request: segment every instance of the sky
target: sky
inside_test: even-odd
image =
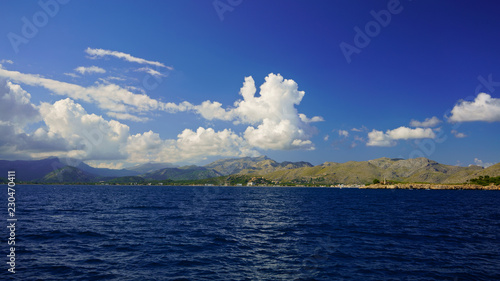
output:
[[[57,0],[25,1],[0,1],[0,159],[11,160],[41,159],[52,156],[80,159],[95,167],[120,168],[148,162],[165,162],[177,164],[205,164],[217,159],[265,155],[277,161],[307,161],[315,165],[327,162],[364,161],[381,157],[404,158],[425,157],[445,164],[466,166],[471,164],[487,166],[500,161],[500,31],[499,4],[492,1],[304,1],[222,0],[172,1],[79,1]]]

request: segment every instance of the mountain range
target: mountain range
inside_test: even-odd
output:
[[[463,183],[470,179],[475,178],[481,175],[500,176],[500,163],[484,169],[483,167],[472,165],[468,167],[464,167],[441,164],[435,161],[426,158],[404,159],[379,158],[373,160],[357,162],[353,161],[342,163],[326,162],[319,166],[277,171],[263,175],[268,179],[276,181],[294,181],[326,183],[363,184],[372,182],[375,179],[402,182],[450,183]]]
[[[92,167],[79,160],[52,157],[40,160],[20,160],[14,161],[0,160],[0,172],[5,175],[12,170],[16,171],[16,180],[45,183],[84,183],[104,181],[116,183],[158,181],[184,181],[205,179],[217,177],[226,177],[230,175],[243,175],[251,177],[262,177],[268,180],[276,182],[330,184],[338,183],[349,184],[361,184],[370,183],[375,179],[402,182],[453,183],[462,183],[482,175],[500,176],[500,163],[487,168],[472,165],[468,167],[445,165],[426,158],[400,159],[381,158],[367,161],[352,161],[344,163],[326,162],[320,165],[314,166],[307,162],[277,162],[265,156],[221,159],[204,166],[190,166],[176,167],[168,163],[148,163],[125,169],[118,170]]]

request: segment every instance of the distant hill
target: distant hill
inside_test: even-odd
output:
[[[175,180],[193,180],[204,179],[221,176],[221,174],[214,170],[203,167],[196,166],[187,166],[176,168],[166,168],[162,169],[143,175],[144,179],[157,180],[168,180],[166,179]]]
[[[42,178],[49,173],[55,170],[63,168],[66,164],[60,162],[58,158],[54,157],[40,160],[16,160],[14,161],[0,160],[0,171],[2,176],[6,176],[8,171],[16,171],[16,180],[30,181]]]
[[[39,182],[50,183],[84,183],[93,182],[97,180],[97,176],[86,172],[74,167],[68,166],[64,167],[51,172],[42,178]]]
[[[496,177],[500,176],[500,163],[498,163],[496,164],[491,166],[478,173],[477,176],[483,176],[488,175],[491,177]]]
[[[153,172],[161,169],[170,168],[175,168],[175,166],[169,163],[144,163],[146,164],[142,164],[131,167],[126,169],[127,170],[136,172],[140,174],[144,174]]]
[[[351,184],[363,184],[372,182],[375,179],[383,180],[384,178],[391,181],[416,182],[443,183],[462,183],[484,170],[482,167],[477,166],[463,167],[440,164],[434,161],[424,158],[409,159],[407,160],[400,159],[380,158],[378,159],[358,162],[352,161],[344,163],[339,163],[327,162],[321,165],[288,170],[277,171],[261,175],[272,180],[287,181],[291,181],[295,180]]]
[[[6,175],[8,171],[16,171],[16,179],[18,180],[27,181],[40,180],[48,174],[64,167],[69,166],[75,167],[87,173],[95,176],[106,177],[136,176],[140,174],[139,172],[122,169],[119,170],[103,168],[95,168],[90,166],[79,160],[68,158],[63,158],[51,157],[40,160],[18,160],[12,161],[4,160],[0,160],[0,172]]]
[[[132,176],[136,176],[141,174],[141,172],[131,170],[127,169],[117,169],[99,168],[95,168],[90,166],[86,164],[80,160],[68,158],[59,158],[60,162],[67,165],[78,168],[83,171],[99,176],[104,177],[119,177]]]
[[[250,157],[227,159],[221,159],[204,166],[205,168],[212,169],[216,171],[222,175],[241,174],[265,174],[270,173],[275,171],[299,168],[306,167],[312,167],[313,165],[307,162],[285,162],[279,163],[265,156],[261,156],[259,157]]]
[[[219,177],[222,182],[227,182],[229,174],[239,179],[261,177],[266,180],[292,183],[315,184],[331,184],[335,183],[352,184],[361,184],[370,183],[375,179],[398,182],[454,183],[463,183],[471,179],[483,176],[500,177],[500,163],[486,168],[472,165],[468,167],[445,165],[426,158],[406,159],[398,159],[382,158],[361,162],[352,161],[344,163],[326,162],[320,165],[314,166],[307,162],[277,162],[265,156],[227,159],[221,159],[204,166],[163,167],[169,163],[149,163],[134,167],[130,170],[123,169],[119,170],[94,168],[80,161],[72,159],[61,159],[54,157],[40,160],[26,161],[21,160],[15,161],[0,160],[0,173],[7,176],[7,171],[16,171],[16,180],[21,181],[50,182],[58,183],[93,182],[105,181],[111,183],[143,182],[157,180],[162,181],[169,180],[173,181],[200,180]],[[6,177],[0,177],[0,182],[4,181]]]

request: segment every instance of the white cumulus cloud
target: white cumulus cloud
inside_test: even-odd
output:
[[[132,163],[155,162],[176,162],[202,160],[212,156],[235,157],[260,155],[240,136],[228,129],[217,131],[211,128],[199,128],[195,131],[188,129],[183,130],[175,139],[161,139],[159,134],[152,131],[131,135],[129,127],[115,120],[106,120],[102,117],[94,114],[88,114],[81,105],[68,98],[58,101],[53,104],[41,103],[40,110],[47,128],[41,128],[36,132],[42,137],[47,137],[51,134],[53,138],[63,139],[66,143],[67,150],[56,155],[93,161],[94,165],[108,165],[110,160],[119,160]]]
[[[405,140],[410,139],[431,138],[435,138],[435,134],[433,130],[429,128],[417,128],[413,129],[402,126],[396,129],[390,130],[389,130],[385,133],[392,139],[396,140],[403,139]]]
[[[474,101],[461,101],[457,103],[451,111],[451,116],[447,119],[451,122],[483,121],[492,122],[496,122],[500,121],[500,99],[496,98],[492,98],[489,94],[483,93],[479,93]]]
[[[100,73],[106,73],[106,70],[102,68],[95,66],[83,67],[85,66],[81,66],[74,69],[74,70],[79,73],[83,75],[85,74]],[[69,76],[71,76],[70,74]]]
[[[253,146],[265,149],[282,150],[286,150],[299,148],[306,149],[315,149],[311,141],[307,139],[308,136],[305,131],[299,128],[289,120],[282,120],[278,121],[270,119],[264,119],[264,121],[256,128],[252,126],[247,127],[244,133],[245,139]]]
[[[421,122],[416,120],[411,120],[410,125],[410,126],[415,127],[422,127],[426,128],[430,127],[434,127],[441,123],[442,122],[440,119],[435,116],[434,116],[430,118],[426,118],[425,120]]]
[[[212,156],[232,157],[253,156],[259,156],[258,152],[241,136],[228,129],[217,131],[211,128],[199,128],[195,131],[186,128],[175,139],[161,139],[159,135],[151,131],[140,134],[130,135],[130,127],[115,120],[107,120],[101,116],[87,113],[82,105],[69,98],[63,99],[52,103],[41,103],[38,107],[32,104],[30,100],[31,96],[19,86],[7,81],[0,91],[0,153],[5,158],[19,159],[24,158],[40,158],[52,156],[67,157],[90,161],[97,166],[121,165],[120,162],[139,163],[155,161],[168,162],[190,162],[202,160]],[[40,122],[44,122],[31,133],[27,133],[22,129],[28,124]],[[111,116],[130,120],[136,117],[110,112]]]
[[[484,168],[487,168],[495,164],[493,163],[485,163],[481,160],[477,158],[475,158],[474,161],[475,165],[480,166]]]
[[[323,117],[319,116],[315,116],[311,118],[309,118],[304,114],[300,113],[299,116],[301,120],[305,123],[322,122],[324,121]]]
[[[60,137],[67,141],[68,145],[71,149],[66,156],[86,160],[91,160],[126,159],[127,155],[124,153],[123,149],[129,134],[129,127],[114,120],[108,121],[101,117],[94,114],[88,114],[82,106],[68,98],[55,102],[54,104],[44,103],[40,104],[40,112],[47,127],[47,134],[52,134]]]
[[[412,129],[403,126],[392,130],[387,130],[385,133],[381,131],[375,130],[375,129],[368,133],[368,139],[367,146],[378,146],[387,147],[396,145],[397,140],[419,139],[426,138],[435,138],[436,136],[433,130],[429,128],[418,128]]]
[[[127,149],[129,156],[129,162],[166,162],[197,161],[205,159],[210,156],[240,157],[247,156],[257,156],[260,154],[251,148],[242,138],[230,130],[216,131],[211,128],[204,128],[200,127],[195,131],[186,129],[174,139],[168,139],[164,140],[160,138],[159,134],[149,131],[141,134],[131,135],[128,140]]]
[[[246,77],[240,92],[242,99],[235,102],[234,107],[226,109],[218,102],[206,101],[194,108],[200,115],[209,120],[215,119],[228,121],[232,121],[237,124],[250,124],[245,131],[244,136],[249,144],[264,149],[313,149],[314,147],[310,139],[315,130],[309,123],[323,121],[323,117],[317,116],[309,118],[304,114],[298,112],[296,106],[300,104],[305,94],[304,90],[299,92],[297,83],[290,79],[284,79],[281,75],[271,73],[265,78],[265,82],[260,87],[260,91],[258,97],[254,79],[250,76]]]
[[[456,130],[451,130],[451,133],[457,138],[463,138],[467,137],[467,135],[463,133],[459,132]]]
[[[43,103],[37,108],[29,102],[30,95],[15,84],[8,84],[12,89],[19,88],[15,94],[4,95],[5,101],[1,105],[5,116],[17,106],[21,106],[19,118],[28,118],[24,121],[16,120],[18,124],[26,124],[32,120],[43,121],[46,125],[29,134],[19,131],[8,134],[12,135],[23,133],[25,146],[31,143],[38,142],[35,146],[39,148],[31,151],[31,157],[64,156],[87,160],[105,161],[109,160],[138,161],[142,159],[156,159],[160,161],[175,162],[210,156],[225,156],[258,155],[254,148],[279,150],[300,149],[315,149],[311,139],[317,130],[309,123],[323,121],[321,116],[308,117],[304,114],[298,112],[297,108],[305,94],[294,81],[272,73],[267,76],[258,93],[253,77],[246,77],[240,92],[242,99],[238,100],[230,108],[223,108],[221,103],[214,101],[206,101],[199,105],[194,105],[186,101],[178,104],[170,102],[166,103],[151,98],[144,93],[134,93],[129,89],[110,83],[97,83],[87,87],[46,78],[36,75],[7,70],[0,66],[0,76],[22,84],[42,87],[57,95],[66,97],[54,103]],[[175,139],[159,139],[157,133],[129,135],[129,127],[115,120],[107,120],[100,116],[87,113],[79,101],[96,104],[107,115],[114,119],[141,122],[149,120],[145,113],[157,110],[173,113],[184,111],[196,112],[208,120],[223,120],[248,126],[243,132],[237,133],[229,129],[218,131],[208,128],[199,128],[196,132],[187,129]],[[160,151],[151,150],[151,155],[140,156],[140,152],[128,143],[142,140],[150,144],[158,143]],[[5,132],[12,132],[14,127],[4,127]],[[17,118],[15,113],[8,114],[10,119]],[[0,120],[4,126],[8,120]],[[99,142],[97,146],[93,141]]]
[[[384,132],[373,129],[372,131],[368,133],[368,139],[367,146],[377,146],[388,147],[393,146],[397,143],[393,140],[386,134]]]
[[[30,124],[35,124],[43,119],[37,107],[31,103],[31,95],[18,85],[8,81],[0,87],[0,155],[5,158],[19,159],[29,157],[29,153],[34,153],[46,151],[57,151],[66,150],[66,143],[61,139],[49,134],[44,134],[43,130],[37,130],[31,134],[25,133],[25,128]]]
[[[349,132],[346,130],[339,130],[339,136],[347,137],[349,136]]]
[[[8,81],[4,85],[0,85],[0,120],[10,124],[20,129],[24,128],[28,123],[32,123],[40,120],[40,116],[38,110],[31,102],[31,95],[18,85]]]

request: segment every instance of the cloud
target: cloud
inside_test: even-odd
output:
[[[339,136],[347,137],[349,136],[349,132],[346,130],[339,130]]]
[[[46,155],[44,157],[52,156],[57,152],[63,151],[67,150],[67,144],[64,139],[51,135],[40,129],[31,134],[28,134],[22,130],[20,130],[14,125],[0,121],[0,133],[2,136],[0,139],[0,153],[3,159],[11,159],[15,160],[24,159],[29,159],[35,155],[39,155],[41,153]]]
[[[368,135],[368,139],[367,146],[377,146],[388,147],[393,146],[397,144],[396,140],[402,140],[428,138],[435,138],[436,136],[433,130],[429,128],[417,128],[413,129],[402,126],[396,129],[391,130],[387,130],[385,133],[374,129]]]
[[[15,159],[26,158],[27,154],[45,151],[60,151],[66,149],[66,144],[62,139],[46,134],[41,130],[37,130],[30,135],[25,132],[26,125],[37,123],[43,119],[37,107],[31,103],[31,95],[21,88],[21,86],[5,80],[0,87],[0,154],[4,158],[10,158]]]
[[[393,146],[397,143],[396,142],[390,138],[387,134],[385,134],[381,131],[380,131],[373,129],[372,131],[368,133],[368,141],[366,145],[369,146],[375,146],[388,147]]]
[[[260,88],[260,95],[256,97],[256,90],[255,83],[252,77],[246,77],[239,94],[244,98],[235,102],[234,107],[227,109],[222,108],[222,104],[218,102],[207,101],[195,106],[188,102],[183,102],[179,104],[171,103],[164,103],[151,98],[147,95],[134,93],[127,89],[111,83],[97,83],[89,87],[85,87],[65,82],[44,78],[38,75],[26,74],[15,71],[11,71],[0,68],[0,77],[6,77],[17,82],[33,86],[42,86],[55,94],[68,97],[74,100],[94,103],[112,117],[123,120],[142,121],[147,120],[142,116],[136,114],[159,110],[173,113],[185,111],[195,111],[207,120],[219,119],[218,120],[232,121],[236,124],[249,124],[244,134],[246,141],[251,144],[263,149],[313,149],[314,147],[310,139],[317,130],[308,123],[324,120],[319,116],[309,118],[304,114],[298,112],[295,106],[300,104],[305,92],[299,91],[297,83],[290,79],[284,79],[281,75],[269,74]],[[273,125],[280,129],[279,134],[274,130]]]
[[[118,163],[114,161],[95,161],[89,160],[91,161],[85,161],[86,164],[92,167],[97,168],[117,169],[123,169],[125,164],[120,162]]]
[[[87,87],[51,79],[44,78],[39,75],[21,73],[17,71],[12,71],[0,68],[0,77],[5,77],[17,82],[32,86],[40,86],[45,88],[55,94],[65,96],[75,100],[83,101],[97,104],[99,108],[109,111],[115,112],[128,113],[147,112],[157,110],[163,110],[169,112],[173,112],[184,111],[192,108],[185,103],[178,105],[172,103],[163,103],[151,98],[145,94],[137,94],[130,91],[115,84],[109,83],[105,84],[97,83],[91,86]]]
[[[51,134],[60,137],[66,141],[70,149],[65,156],[84,160],[118,160],[127,158],[124,148],[129,134],[129,127],[117,121],[113,120],[108,121],[101,117],[94,114],[88,114],[81,105],[68,98],[58,101],[53,104],[43,103],[40,106],[40,112],[47,127],[46,131],[41,133]]]
[[[467,135],[463,133],[459,132],[455,130],[452,130],[451,133],[457,138],[463,138],[467,137]]]
[[[487,168],[495,164],[493,163],[485,163],[481,160],[477,158],[475,158],[474,161],[475,165],[480,166],[484,168]]]
[[[240,92],[243,99],[235,101],[234,107],[225,109],[220,102],[206,101],[199,105],[192,108],[206,119],[211,120],[215,119],[227,121],[232,121],[236,124],[249,124],[244,134],[246,140],[250,144],[263,149],[313,149],[314,147],[310,139],[315,131],[308,123],[323,121],[323,117],[317,116],[309,118],[304,114],[298,112],[295,106],[300,104],[305,92],[299,91],[297,83],[290,79],[285,79],[280,75],[271,73],[265,78],[265,82],[261,85],[259,95],[256,96],[257,90],[254,79],[250,76],[246,77]]]
[[[173,67],[167,66],[162,63],[155,61],[151,61],[140,58],[138,58],[126,53],[115,51],[100,49],[93,49],[89,47],[84,51],[92,57],[90,58],[98,58],[107,56],[111,56],[125,60],[131,62],[133,62],[141,64],[147,64],[155,66],[160,67],[166,68],[173,71]]]
[[[252,77],[246,77],[243,86],[240,91],[240,95],[244,98],[235,103],[236,108],[233,111],[239,120],[243,123],[255,124],[261,122],[266,119],[277,120],[286,120],[301,121],[308,118],[305,115],[299,116],[295,105],[299,105],[305,94],[305,91],[298,91],[298,86],[296,82],[290,79],[284,79],[280,74],[276,75],[271,73],[265,78],[265,82],[260,86],[260,96],[255,96],[256,92],[255,82]]]
[[[354,135],[354,140],[351,144],[350,147],[351,149],[356,147],[358,144],[357,142],[361,143],[365,143],[365,139],[363,137],[355,136]]]
[[[44,134],[51,134],[66,140],[67,151],[58,155],[84,160],[93,160],[95,165],[111,160],[120,160],[132,163],[157,162],[175,162],[201,160],[211,156],[238,157],[243,156],[255,156],[259,153],[254,150],[239,136],[228,129],[217,131],[211,128],[199,128],[195,131],[186,129],[174,139],[161,139],[159,134],[150,131],[140,134],[131,135],[129,127],[115,120],[106,121],[103,117],[87,113],[81,105],[68,98],[58,101],[53,104],[43,103],[39,109],[48,128],[39,131]]]
[[[177,162],[186,161],[203,160],[210,156],[240,157],[247,156],[259,156],[258,152],[250,148],[242,138],[230,130],[216,131],[211,128],[204,128],[200,127],[195,131],[186,128],[182,133],[178,135],[176,140],[170,139],[162,140],[158,134],[151,131],[130,136],[128,141],[127,150],[130,162]]]
[[[199,127],[195,132],[186,128],[178,137],[176,144],[179,149],[182,156],[189,158],[197,158],[201,157],[204,159],[208,156],[257,156],[260,154],[251,148],[242,138],[229,129],[225,129],[217,132],[211,128],[206,129]]]
[[[12,60],[2,59],[1,61],[0,59],[0,64],[4,64],[5,63],[9,64],[13,64],[13,61]]]
[[[152,69],[148,67],[144,67],[136,70],[134,71],[141,72],[145,72],[155,77],[165,77],[166,75],[156,70]]]
[[[112,80],[123,81],[127,80],[125,78],[113,76],[109,76],[105,79],[108,80]]]
[[[359,128],[352,128],[351,131],[357,132],[361,132],[369,130],[364,126],[362,126],[362,127],[358,129]]]
[[[222,108],[222,104],[218,102],[204,101],[201,105],[195,106],[195,110],[204,118],[208,120],[212,120],[216,119],[220,120],[229,121],[234,119],[234,113],[230,112],[228,112],[224,109]]]
[[[308,135],[289,120],[284,120],[278,121],[271,119],[264,119],[264,121],[256,128],[252,126],[247,127],[243,135],[250,145],[264,149],[282,150],[299,149],[297,148],[313,150],[314,147],[311,141],[307,139]]]
[[[459,101],[454,107],[451,112],[451,115],[448,119],[449,122],[459,122],[482,121],[491,122],[500,121],[500,99],[496,98],[492,98],[489,94],[483,93],[479,93],[474,101]]]
[[[31,120],[43,121],[45,125],[30,134],[21,131],[8,133],[12,136],[23,134],[24,143],[17,146],[17,150],[29,152],[31,157],[45,157],[49,156],[70,157],[83,160],[106,161],[112,160],[133,161],[149,160],[175,162],[212,156],[226,156],[230,157],[259,155],[255,148],[279,150],[302,149],[315,149],[310,137],[316,133],[316,128],[309,126],[311,122],[323,121],[322,117],[316,116],[309,118],[304,114],[298,112],[295,105],[299,105],[305,93],[298,90],[298,85],[292,80],[285,79],[280,75],[270,74],[262,85],[258,96],[254,81],[251,77],[247,77],[240,92],[243,99],[235,101],[233,108],[223,108],[221,103],[208,101],[196,106],[188,102],[174,103],[165,103],[151,98],[145,94],[136,94],[127,89],[111,83],[96,83],[88,87],[46,78],[36,75],[7,70],[0,67],[0,76],[27,85],[43,87],[55,94],[67,97],[52,104],[43,102],[38,108],[29,103],[29,94],[20,90],[13,97],[21,101],[24,99],[28,101],[15,103],[26,107],[19,111],[23,118],[34,112],[24,124]],[[211,128],[198,128],[196,132],[187,129],[175,139],[160,139],[158,134],[152,132],[130,136],[129,127],[115,120],[107,120],[95,114],[88,114],[78,100],[95,104],[109,116],[115,119],[142,122],[149,120],[143,113],[158,110],[173,113],[184,111],[196,112],[208,120],[218,120],[231,121],[237,124],[249,124],[243,132],[236,133],[229,129],[217,131]],[[158,145],[157,149],[146,152],[135,149],[130,143],[140,144],[142,140],[149,145]],[[5,113],[14,107],[11,103],[3,103]],[[5,132],[12,132],[14,127],[4,127]],[[29,143],[38,149],[29,150]],[[8,118],[15,118],[16,114],[10,114]],[[15,145],[13,141],[9,141],[8,145]],[[13,84],[9,84],[13,88],[17,87]],[[2,125],[8,124],[3,120]],[[24,123],[19,120],[15,123]]]
[[[422,122],[415,120],[411,120],[410,125],[410,126],[415,127],[423,127],[425,128],[438,126],[437,125],[442,122],[440,119],[435,116],[431,117],[433,118],[427,118]]]
[[[74,73],[63,73],[64,75],[69,76],[75,78],[79,78],[80,76]]]
[[[410,139],[431,138],[435,138],[435,134],[433,130],[429,128],[424,129],[422,128],[418,128],[412,129],[403,126],[393,130],[388,130],[386,133],[390,138],[396,140],[403,139],[405,140]]]
[[[140,117],[126,113],[108,112],[105,114],[107,115],[114,118],[115,118],[119,120],[128,120],[136,122],[145,122],[150,120],[149,118],[145,117]]]
[[[192,110],[194,110],[194,106],[190,103],[186,101],[185,101],[178,104],[172,103],[171,102],[165,103],[160,103],[159,106],[161,110],[171,113],[182,112]]]
[[[323,141],[328,141],[329,137],[328,133],[327,135],[325,135],[323,139],[325,140]]]
[[[78,72],[83,75],[87,73],[89,74],[96,73],[106,73],[106,70],[102,68],[96,66],[92,66],[88,67],[81,66],[74,69],[74,70]]]
[[[6,82],[0,90],[0,153],[4,158],[9,157],[13,159],[28,158],[40,158],[52,156],[65,157],[91,161],[96,165],[111,165],[111,161],[137,163],[154,161],[175,162],[200,160],[212,156],[235,157],[260,155],[243,138],[229,129],[217,131],[211,128],[199,128],[195,131],[186,129],[174,139],[161,139],[158,134],[151,131],[134,135],[130,135],[130,128],[126,125],[114,120],[106,120],[101,116],[87,113],[83,106],[68,98],[51,103],[42,103],[37,107],[30,102],[31,95],[24,90],[18,85],[11,82]],[[38,123],[43,120],[43,125],[28,134],[22,129],[29,124]],[[130,115],[110,112],[109,115],[123,119],[135,119]]]
[[[300,113],[299,116],[302,122],[303,121],[305,123],[322,122],[324,121],[323,117],[319,116],[315,116],[311,118],[309,118],[304,114]]]
[[[15,84],[7,80],[4,85],[0,85],[0,121],[10,124],[19,129],[24,128],[27,124],[36,122],[42,119],[35,105],[30,102],[31,96],[29,93],[22,89],[20,85]]]

